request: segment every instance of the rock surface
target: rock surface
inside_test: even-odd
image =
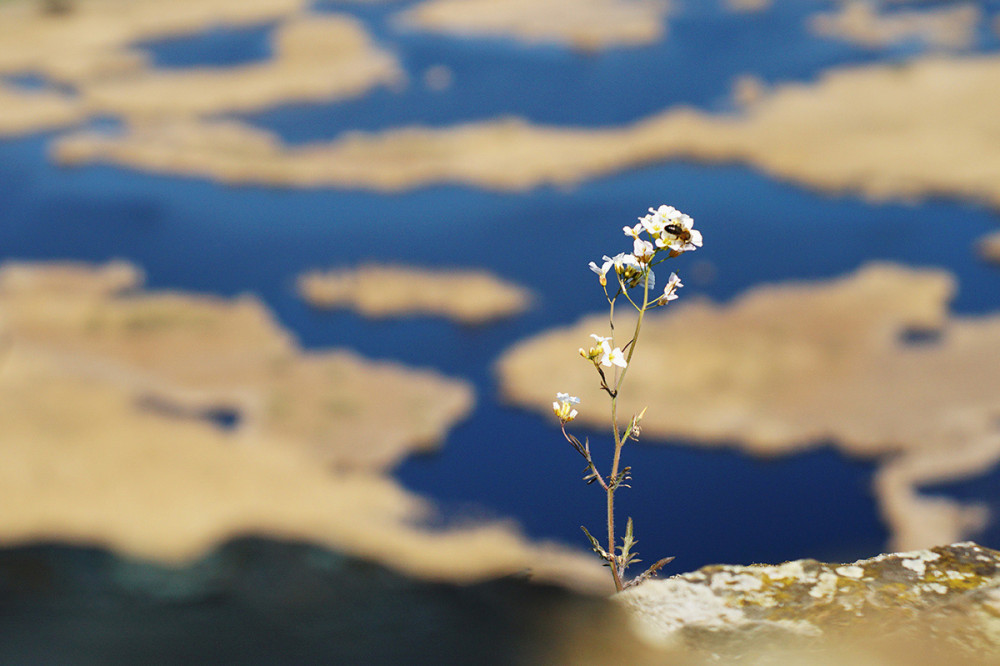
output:
[[[782,663],[759,659],[788,649],[803,654],[825,655],[824,660],[786,663],[906,663],[933,664],[937,655],[968,658],[973,663],[996,663],[1000,648],[1000,552],[968,542],[926,550],[882,555],[844,565],[802,560],[776,565],[712,566],[664,580],[647,582],[614,598],[630,610],[639,633],[652,643],[683,644],[695,651],[730,658],[745,658],[747,663]],[[845,661],[846,656],[881,655],[889,661]]]
[[[46,543],[0,549],[1,663],[14,663],[316,663],[629,664],[633,666],[703,666],[720,663],[759,666],[938,666],[951,663],[976,666],[997,663],[1000,553],[968,543],[924,551],[884,555],[842,566],[805,560],[777,565],[713,566],[662,581],[651,581],[611,598],[587,596],[513,576],[464,585],[423,581],[309,542],[243,537],[224,543],[198,559],[179,566],[165,566],[102,549]]]

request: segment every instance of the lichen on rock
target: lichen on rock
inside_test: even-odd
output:
[[[1000,553],[969,541],[920,551],[886,554],[844,565],[805,559],[777,565],[714,565],[659,581],[650,581],[614,597],[632,612],[639,635],[658,644],[684,644],[687,648],[735,657],[782,649],[814,650],[847,649],[872,654],[903,645],[920,646],[921,664],[931,650],[980,658],[1000,655]]]

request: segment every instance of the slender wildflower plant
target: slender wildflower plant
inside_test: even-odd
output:
[[[603,257],[603,263],[590,262],[590,269],[596,273],[609,305],[610,336],[591,335],[594,344],[579,350],[580,356],[592,363],[600,379],[600,388],[609,396],[614,449],[610,473],[602,476],[593,461],[588,438],[582,443],[565,428],[578,414],[579,398],[558,392],[553,407],[565,438],[587,462],[583,479],[589,484],[596,483],[605,491],[607,499],[607,547],[603,546],[585,527],[581,526],[593,549],[610,569],[617,591],[636,585],[653,576],[674,557],[660,559],[633,580],[626,579],[626,570],[630,565],[638,562],[632,520],[628,518],[621,547],[616,547],[614,507],[615,492],[631,481],[631,467],[621,467],[621,453],[626,440],[638,441],[645,409],[632,416],[623,431],[619,424],[618,399],[635,352],[645,313],[654,308],[664,306],[677,298],[677,289],[683,286],[676,273],[671,273],[660,295],[654,294],[655,278],[653,267],[669,259],[702,246],[702,234],[693,228],[693,219],[670,206],[662,205],[639,220],[639,225],[623,227],[624,234],[633,240],[633,252]],[[630,340],[620,347],[615,344],[615,304],[621,296],[639,313]],[[613,281],[609,291],[609,272]]]

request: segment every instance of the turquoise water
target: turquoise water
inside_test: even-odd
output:
[[[226,187],[193,179],[154,176],[112,167],[56,168],[46,157],[50,134],[0,142],[0,259],[128,259],[145,268],[150,286],[223,294],[257,293],[308,349],[345,345],[369,356],[432,368],[473,382],[480,398],[474,413],[450,434],[440,453],[408,459],[395,473],[404,485],[441,502],[443,523],[486,517],[515,519],[530,535],[583,546],[580,523],[599,530],[603,514],[601,493],[579,481],[581,464],[548,418],[500,405],[492,366],[508,345],[553,326],[567,324],[603,306],[586,262],[625,247],[621,226],[651,206],[665,201],[693,215],[706,238],[705,248],[675,262],[683,276],[698,262],[712,266],[712,280],[685,279],[684,298],[702,295],[724,303],[760,282],[839,276],[875,259],[946,268],[959,278],[956,312],[981,313],[997,310],[1000,272],[973,259],[973,240],[996,227],[996,215],[974,205],[947,201],[872,206],[853,197],[829,197],[773,180],[745,167],[672,163],[611,175],[568,190],[546,187],[515,194],[439,185],[393,195],[356,191]],[[329,3],[329,7],[358,15],[382,46],[396,50],[411,80],[402,91],[379,90],[359,100],[325,105],[287,105],[243,118],[294,142],[330,139],[349,129],[376,129],[414,123],[437,125],[515,114],[538,122],[603,126],[629,122],[677,103],[725,111],[731,82],[740,74],[753,73],[768,81],[812,80],[826,67],[908,57],[914,46],[878,53],[809,37],[800,27],[810,11],[830,3],[777,2],[775,11],[749,17],[724,14],[710,3],[684,2],[667,41],[654,46],[584,56],[551,46],[527,47],[503,40],[466,40],[405,33],[392,27],[391,12],[412,2],[364,6]],[[845,459],[828,446],[787,458],[760,462],[729,449],[703,451],[676,441],[629,448],[625,463],[634,466],[634,488],[621,494],[621,513],[634,516],[644,560],[672,554],[681,570],[716,561],[779,561],[803,556],[848,560],[880,551],[887,536],[869,491],[872,464]],[[393,321],[368,321],[348,312],[317,313],[293,294],[294,276],[307,269],[371,260],[421,265],[483,267],[537,292],[536,306],[522,316],[482,329],[425,317]],[[269,27],[242,30],[216,30],[190,39],[145,44],[159,67],[228,66],[266,58]],[[440,63],[454,70],[454,85],[444,92],[429,92],[419,81],[426,68]],[[995,38],[984,33],[979,49],[995,49]],[[590,433],[597,447],[604,434]]]

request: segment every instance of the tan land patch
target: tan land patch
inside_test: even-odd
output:
[[[279,24],[273,38],[274,57],[262,63],[236,67],[200,68],[192,71],[170,72],[147,70],[141,76],[127,77],[89,84],[82,91],[83,102],[91,113],[113,114],[132,119],[166,118],[256,110],[281,103],[300,102],[319,102],[360,96],[379,84],[391,84],[399,81],[402,75],[394,56],[375,47],[361,24],[353,19],[339,16],[321,17],[308,15]]]
[[[360,96],[376,86],[400,84],[403,76],[394,56],[376,47],[360,23],[346,16],[309,14],[302,0],[181,0],[164,4],[152,0],[92,0],[75,4],[73,10],[54,16],[41,12],[36,2],[11,2],[0,6],[0,74],[36,74],[72,87],[75,92],[24,92],[11,89],[0,90],[0,134],[20,134],[76,124],[94,115],[109,115],[140,123],[179,117],[251,111],[283,103],[329,101]],[[229,67],[204,67],[173,71],[154,70],[145,54],[131,45],[138,40],[193,34],[213,27],[263,24],[277,21],[272,38],[274,57],[259,63]]]
[[[643,436],[693,441],[702,446],[734,445],[758,455],[782,455],[830,441],[850,455],[883,459],[875,484],[883,516],[889,524],[896,548],[951,542],[984,524],[984,509],[919,495],[918,486],[964,478],[987,470],[1000,459],[1000,316],[973,318],[949,317],[946,304],[954,288],[952,277],[942,272],[913,270],[889,265],[873,265],[845,278],[825,283],[787,284],[755,288],[728,306],[689,301],[647,318],[618,408],[623,420],[647,406]],[[607,335],[607,315],[595,315],[572,327],[541,334],[512,348],[497,365],[503,396],[519,406],[547,412],[556,392],[570,392],[583,398],[579,420],[591,427],[606,427],[608,414],[593,368],[575,353],[594,334]],[[909,330],[931,331],[938,339],[913,345],[900,339]],[[619,331],[632,330],[624,320],[616,325]]]
[[[772,0],[726,0],[725,4],[727,9],[734,12],[754,12],[763,11],[769,9],[772,4]]]
[[[374,363],[347,352],[302,352],[255,298],[226,299],[139,291],[141,276],[129,265],[13,265],[0,269],[0,438],[0,503],[12,510],[0,513],[0,543],[11,544],[47,539],[102,544],[130,554],[170,563],[196,557],[228,537],[251,533],[314,541],[353,555],[372,558],[412,575],[458,582],[530,570],[541,578],[594,589],[605,585],[603,572],[584,554],[525,541],[512,526],[497,523],[454,529],[425,530],[417,524],[434,513],[429,503],[403,490],[383,473],[406,453],[436,445],[451,426],[471,409],[472,391],[465,383],[395,364]],[[228,429],[211,422],[212,410],[233,410],[240,420]]]
[[[980,239],[977,243],[977,249],[980,256],[985,260],[996,264],[1000,264],[1000,232],[995,232]]]
[[[899,11],[888,14],[881,13],[869,2],[862,0],[850,0],[833,12],[817,14],[810,19],[809,28],[815,35],[842,40],[870,48],[881,48],[908,41],[917,40],[934,48],[953,49],[969,48],[974,42],[976,29],[982,18],[982,12],[976,5],[969,3],[926,10]]]
[[[491,36],[506,37],[533,43],[546,42],[564,44],[576,49],[592,51],[619,46],[632,46],[657,42],[665,36],[665,20],[670,8],[669,0],[548,0],[542,3],[531,0],[427,0],[397,16],[403,26],[427,31],[468,36]]]
[[[41,12],[40,3],[28,0],[14,0],[0,4],[0,73],[36,72],[64,83],[81,84],[108,76],[137,71],[146,66],[145,59],[128,45],[138,41],[187,35],[218,26],[246,26],[262,24],[296,15],[306,8],[306,0],[172,0],[166,3],[155,0],[87,0],[73,3],[73,10],[56,15]]]
[[[466,324],[480,324],[518,314],[528,307],[532,295],[523,288],[501,280],[488,272],[475,270],[434,270],[396,266],[370,264],[352,268],[345,268],[323,272],[315,271],[301,275],[297,282],[298,292],[309,304],[319,308],[351,308],[368,317],[382,318],[418,314],[440,315]]]
[[[200,176],[225,182],[368,188],[393,191],[449,181],[500,190],[521,190],[545,184],[569,185],[599,176],[666,160],[683,158],[711,162],[746,162],[779,177],[826,191],[859,193],[873,199],[908,199],[940,195],[980,200],[1000,208],[1000,152],[992,149],[1000,132],[1000,57],[927,58],[902,66],[876,66],[827,72],[816,84],[783,85],[755,100],[741,116],[714,116],[687,109],[674,109],[622,128],[604,129],[535,126],[515,118],[441,128],[411,127],[375,133],[350,133],[332,142],[290,148],[273,135],[238,124],[189,122],[136,128],[121,136],[81,132],[56,143],[55,156],[60,163],[117,163],[157,172]],[[928,100],[944,100],[948,104],[928,104]]]
[[[52,91],[28,90],[21,90],[11,85],[0,83],[0,136],[26,134],[75,124],[87,117],[78,101],[68,95]]]

